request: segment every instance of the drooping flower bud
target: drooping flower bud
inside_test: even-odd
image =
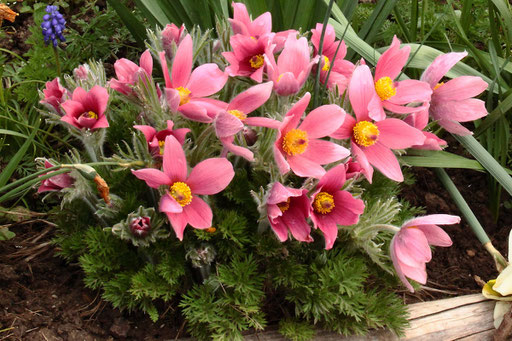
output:
[[[63,32],[65,28],[66,21],[63,16],[58,10],[58,6],[52,6],[50,5],[46,7],[46,11],[48,14],[44,15],[42,24],[41,25],[43,35],[45,44],[48,45],[51,41],[53,44],[53,46],[57,46],[57,39],[63,42],[67,41],[63,35]]]
[[[176,48],[182,40],[185,27],[184,25],[178,28],[174,23],[170,24],[167,24],[161,34],[162,36],[162,44],[166,55],[170,58],[175,55]]]
[[[150,217],[144,216],[146,217],[139,217],[133,218],[130,225],[130,229],[133,235],[138,238],[143,238],[150,232],[151,228],[151,224]]]

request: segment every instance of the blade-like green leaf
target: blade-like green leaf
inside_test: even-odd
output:
[[[144,47],[144,40],[147,39],[146,30],[144,26],[132,13],[121,1],[117,0],[107,0],[110,5],[117,13],[120,18],[140,47]]]
[[[443,168],[460,168],[478,170],[483,172],[484,168],[478,161],[469,159],[461,156],[444,151],[422,150],[412,150],[406,155],[400,156],[399,160],[408,165],[420,167]]]
[[[474,137],[478,136],[486,130],[503,115],[507,112],[512,108],[512,92],[510,92],[500,104],[489,114],[477,128],[474,133]]]
[[[361,28],[358,33],[359,37],[365,41],[370,44],[374,41],[375,37],[390,14],[393,10],[396,4],[396,0],[391,0],[387,1],[382,1],[378,2],[373,11],[371,15]]]

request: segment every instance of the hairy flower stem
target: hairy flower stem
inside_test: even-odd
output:
[[[396,233],[400,231],[400,228],[392,225],[386,224],[375,224],[377,225],[372,225],[372,228],[377,229],[390,231],[394,233]]]
[[[100,217],[96,214],[97,210],[95,207],[88,198],[84,197],[80,197],[89,208],[94,216],[100,223],[101,225],[105,227],[109,225]]]
[[[55,63],[57,71],[57,74],[60,79],[62,77],[61,70],[59,55],[58,50],[56,46],[53,46],[53,48],[55,59]]]

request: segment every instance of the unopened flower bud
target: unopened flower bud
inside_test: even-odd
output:
[[[243,135],[248,146],[251,146],[255,144],[258,138],[257,134],[255,130],[247,127],[244,127],[243,130]]]
[[[137,217],[132,220],[130,225],[130,229],[133,235],[138,238],[144,238],[150,231],[151,230],[150,217]]]

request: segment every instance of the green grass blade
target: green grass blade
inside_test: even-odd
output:
[[[490,127],[495,122],[507,112],[512,108],[512,91],[505,98],[483,121],[477,128],[474,133],[475,137],[480,135]]]
[[[483,166],[478,161],[469,159],[462,156],[443,151],[423,150],[410,150],[407,155],[400,156],[399,160],[406,164],[411,166],[435,168],[458,168],[471,169],[481,171],[485,170]]]
[[[434,171],[452,198],[454,202],[459,209],[464,218],[474,233],[483,245],[491,241],[478,220],[461,194],[458,190],[453,182],[446,172],[442,169],[435,169]]]
[[[32,143],[34,139],[40,125],[41,121],[38,119],[30,135],[18,151],[12,158],[7,165],[0,174],[0,187],[5,186],[11,176],[12,175]]]
[[[292,28],[301,28],[305,31],[311,28],[312,23],[312,19],[315,13],[315,1],[307,0],[299,0],[298,3],[298,9],[299,9],[296,13]]]
[[[412,43],[417,40],[418,17],[418,1],[416,0],[412,0],[411,3],[411,12],[410,10],[411,17],[409,30],[410,34],[410,39]]]
[[[132,13],[121,1],[117,0],[106,0],[109,4],[117,13],[121,20],[130,32],[137,43],[140,47],[144,47],[144,40],[147,39],[146,30],[144,26]]]
[[[382,1],[378,2],[368,20],[363,25],[358,33],[359,37],[365,41],[370,44],[373,43],[377,34],[394,8],[397,0],[390,0],[388,1]]]
[[[466,32],[468,30],[470,22],[472,19],[471,14],[471,10],[473,6],[473,0],[463,0],[462,3],[462,8],[460,20],[462,29]]]

